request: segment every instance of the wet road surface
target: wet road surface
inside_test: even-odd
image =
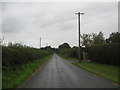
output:
[[[64,60],[56,54],[54,54],[52,58],[47,62],[48,63],[44,65],[41,70],[40,70],[26,82],[20,87],[23,88],[117,88],[117,85],[111,81],[100,77],[89,72],[85,70],[75,66],[68,62],[69,61]]]

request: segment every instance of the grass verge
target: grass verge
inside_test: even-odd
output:
[[[52,56],[53,55],[49,56],[48,56],[41,59],[36,60],[32,62],[30,62],[26,64],[18,66],[16,70],[14,71],[6,70],[2,72],[3,76],[2,77],[3,81],[2,86],[3,90],[5,88],[16,88],[22,84],[25,80],[31,76],[33,72],[35,72],[37,68],[38,68],[44,63],[49,60]]]
[[[89,71],[95,74],[103,77],[113,81],[113,82],[118,83],[120,84],[120,81],[118,77],[118,72],[120,71],[120,67],[118,70],[118,66],[109,65],[96,63],[92,62],[80,62],[82,63],[76,62],[72,62],[72,64],[73,64],[84,69]],[[75,58],[66,57],[62,55],[61,55],[60,56],[66,60],[73,61],[78,60]]]
[[[73,63],[75,65],[87,70],[93,73],[108,79],[113,81],[117,83],[120,83],[120,81],[118,79],[118,66],[108,65],[95,63],[91,62],[88,62],[76,63],[77,62]]]
[[[63,58],[65,58],[63,59],[70,61],[74,61],[78,59],[76,58],[67,57],[63,55],[58,55]]]

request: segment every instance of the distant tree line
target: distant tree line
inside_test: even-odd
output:
[[[77,57],[78,56],[77,51],[78,48],[76,47],[71,48],[68,43],[65,43],[61,44],[58,48],[58,53],[67,57]]]
[[[81,55],[83,60],[83,52],[87,53],[88,56],[90,60],[92,60],[94,62],[102,63],[107,64],[111,64],[116,65],[120,64],[118,62],[120,55],[119,50],[120,52],[120,34],[119,32],[115,32],[111,33],[109,37],[106,39],[105,39],[103,34],[101,31],[97,34],[94,33],[90,34],[82,34],[81,37]],[[78,47],[75,47],[75,46],[71,48],[68,43],[64,43],[58,47],[58,53],[68,57],[73,57],[78,58]]]

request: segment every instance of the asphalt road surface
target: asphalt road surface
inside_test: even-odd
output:
[[[56,54],[54,54],[52,58],[33,76],[26,82],[20,87],[23,88],[117,88],[117,85],[111,81],[100,77],[96,75],[78,67],[73,65],[67,61],[65,60],[64,60]]]

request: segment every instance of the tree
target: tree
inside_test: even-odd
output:
[[[64,49],[71,48],[68,43],[64,43],[62,44],[57,48],[60,49]]]
[[[61,44],[58,48],[58,53],[65,56],[69,56],[70,50],[71,48],[68,43],[65,43]]]
[[[106,39],[106,43],[107,43],[120,42],[120,33],[118,32],[115,32],[111,33],[108,39]]]
[[[93,42],[94,45],[99,44],[103,44],[105,42],[103,33],[100,31],[98,35],[93,33],[92,32]]]
[[[4,39],[5,38],[0,38],[0,45],[1,45]]]
[[[99,34],[91,33],[93,34],[85,34],[81,35],[82,43],[81,41],[82,45],[82,46],[89,47],[93,45],[99,44],[103,44],[105,42],[103,33],[100,31]]]
[[[92,45],[93,44],[92,37],[91,39],[92,35],[90,34],[85,34],[81,35],[82,42],[81,40],[82,46],[88,47]]]

